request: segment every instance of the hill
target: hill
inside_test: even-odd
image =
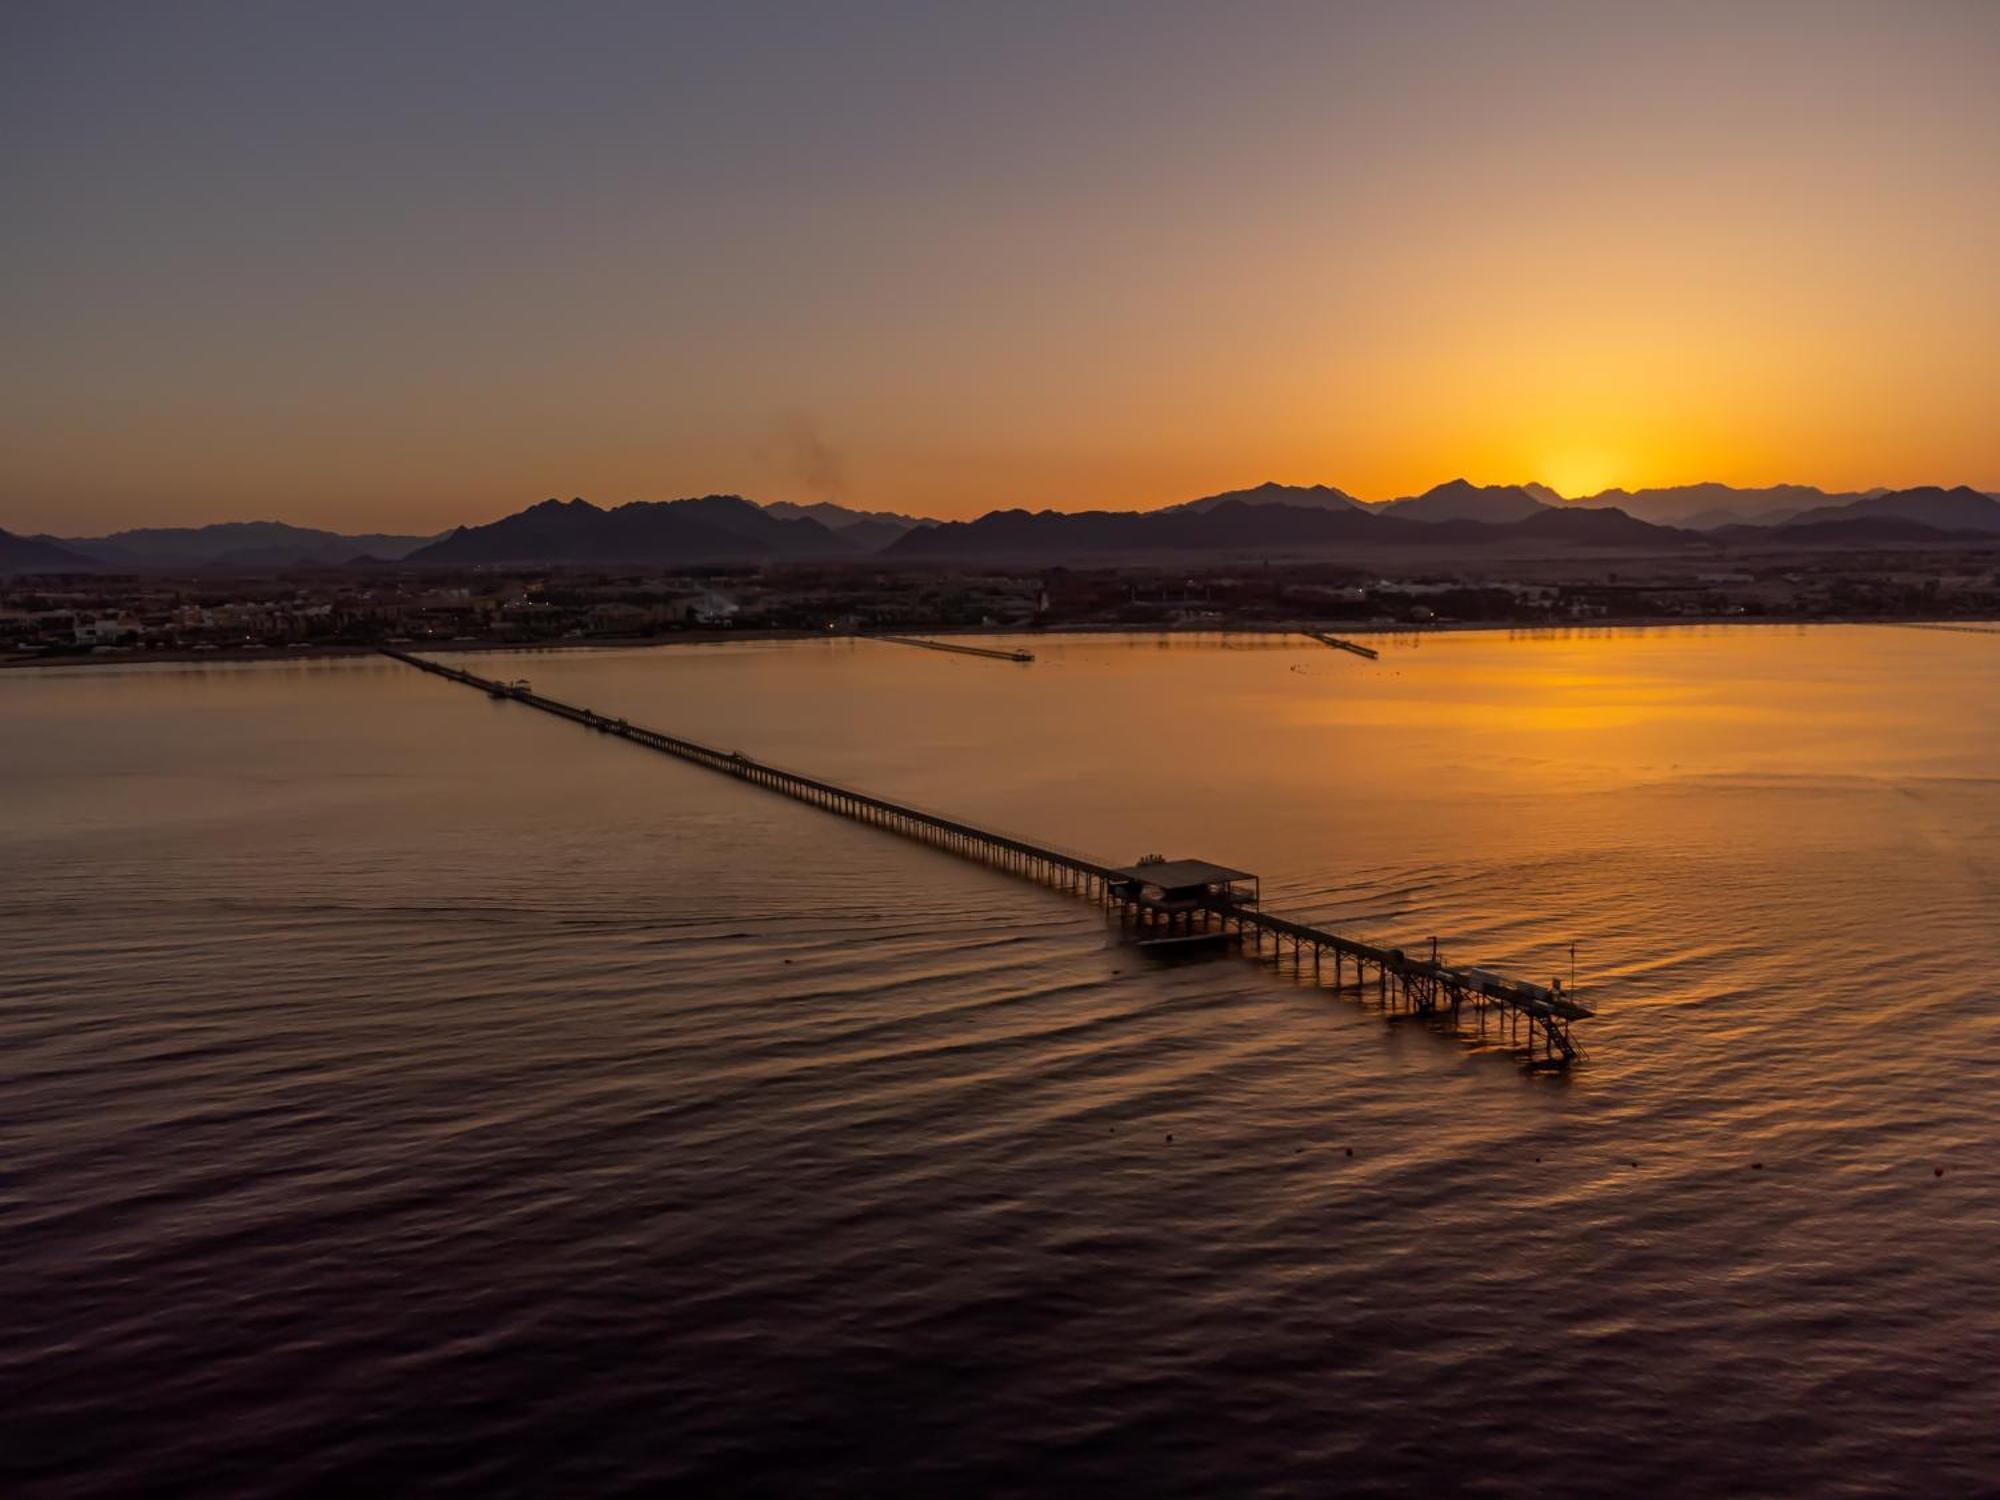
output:
[[[808,519],[816,521],[834,533],[854,552],[864,554],[881,550],[908,531],[937,524],[934,520],[891,511],[863,511],[828,502],[800,505],[788,502],[767,502],[760,507],[769,515],[784,520]]]
[[[51,539],[36,537],[23,537],[0,529],[0,576],[94,572],[103,570],[98,562]]]
[[[89,539],[8,536],[4,569],[11,572],[86,569],[251,571],[396,562],[436,567],[565,564],[606,567],[887,558],[1047,558],[1125,554],[1544,544],[1628,549],[1681,548],[1709,541],[1733,546],[1960,545],[2000,533],[2000,500],[1965,486],[1838,494],[1799,484],[1742,489],[1711,483],[1631,491],[1614,489],[1569,502],[1540,484],[1480,486],[1458,478],[1414,496],[1366,503],[1331,485],[1262,484],[1143,511],[994,511],[969,522],[943,523],[897,512],[863,510],[829,502],[757,504],[731,494],[601,508],[581,499],[544,502],[484,525],[461,527],[441,537],[336,533],[269,521],[129,530]]]
[[[1823,519],[1794,521],[1775,528],[1741,528],[1744,540],[1793,546],[1832,547],[1860,547],[1884,545],[1955,545],[1978,540],[1980,533],[1969,531],[1949,531],[1914,521],[1893,517],[1846,516],[1837,513]]]
[[[1657,524],[1706,529],[1735,524],[1777,524],[1804,510],[1843,503],[1859,497],[1851,494],[1830,494],[1813,486],[1784,484],[1760,488],[1739,488],[1717,482],[1626,491],[1617,487],[1569,503],[1578,507],[1619,509],[1636,518]]]
[[[1955,487],[1927,486],[1868,495],[1842,505],[1809,510],[1793,518],[1793,525],[1840,520],[1891,520],[1915,523],[1945,531],[1970,531],[2000,533],[2000,501],[1964,485]]]
[[[1016,510],[994,512],[970,522],[950,523],[906,535],[882,554],[889,560],[1050,559],[1196,552],[1210,555],[1337,549],[1483,547],[1513,543],[1622,547],[1680,547],[1702,542],[1696,534],[1652,526],[1616,511],[1555,510],[1537,505],[1534,515],[1503,524],[1464,519],[1424,522],[1371,511],[1251,505],[1233,500],[1206,511],[1038,513]]]
[[[1697,544],[1705,540],[1700,533],[1691,530],[1664,526],[1640,519],[1617,507],[1589,508],[1566,507],[1561,509],[1545,508],[1504,528],[1515,537],[1560,541],[1576,545],[1656,547]]]
[[[1304,509],[1343,510],[1363,511],[1369,508],[1347,493],[1329,485],[1296,486],[1267,481],[1255,487],[1213,495],[1164,507],[1159,513],[1205,513],[1221,506],[1234,503],[1250,506],[1287,506]]]
[[[1377,508],[1380,515],[1406,520],[1427,522],[1472,521],[1503,524],[1522,520],[1550,508],[1524,485],[1480,486],[1461,478],[1440,484],[1422,494],[1386,502]]]
[[[803,505],[791,502],[763,502],[760,508],[768,515],[784,520],[811,519],[837,533],[866,527],[889,528],[898,533],[935,523],[928,519],[896,512],[859,510],[831,502],[817,502]]]
[[[1009,510],[992,512],[971,522],[951,522],[908,534],[883,551],[884,559],[1054,558],[1198,551],[1212,553],[1272,547],[1322,547],[1344,541],[1363,544],[1418,530],[1412,523],[1387,522],[1363,511],[1253,505],[1227,500],[1211,509],[1200,511],[1177,509],[1142,513],[1102,511],[1073,512]]]
[[[63,546],[111,566],[139,571],[162,569],[229,570],[260,570],[312,565],[335,566],[366,558],[397,560],[427,543],[428,537],[387,534],[348,535],[272,521],[219,523],[191,528],[139,528],[92,538],[58,539]]]
[[[781,519],[738,496],[715,495],[667,502],[634,502],[605,511],[580,498],[565,502],[551,499],[486,525],[461,528],[407,556],[406,563],[425,566],[563,563],[608,566],[632,563],[682,565],[734,561],[790,560],[852,556],[862,551],[814,518]]]

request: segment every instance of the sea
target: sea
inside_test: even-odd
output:
[[[1748,626],[1371,635],[1374,662],[1299,637],[1108,634],[981,640],[1034,653],[1024,664],[849,638],[435,656],[609,714],[1116,865],[1158,852],[1255,871],[1266,908],[1376,943],[1570,988],[1591,1010],[1577,1067],[1535,1070],[1497,1030],[1394,1015],[1264,954],[1163,962],[1124,945],[1097,906],[378,657],[13,669],[0,674],[0,1493],[9,1496],[1964,1496],[2000,1494],[2000,635],[1894,626]]]

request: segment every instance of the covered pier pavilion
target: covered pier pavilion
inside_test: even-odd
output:
[[[1137,926],[1140,946],[1188,945],[1228,939],[1233,913],[1257,910],[1260,898],[1259,879],[1252,873],[1203,860],[1147,855],[1132,866],[1110,870],[1106,895],[1122,917]]]

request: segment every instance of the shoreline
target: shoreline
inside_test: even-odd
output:
[[[1109,635],[1160,636],[1302,635],[1309,631],[1369,638],[1504,632],[1534,633],[1703,628],[1801,628],[1862,625],[1956,628],[1974,633],[2000,633],[2000,621],[1936,616],[1891,619],[1869,616],[1832,616],[1794,619],[1719,615],[1656,617],[1547,623],[1493,621],[1442,624],[1345,626],[1320,622],[1251,624],[1150,625],[1087,623],[1041,628],[992,626],[941,627],[918,632],[925,637],[997,637],[1022,640]],[[623,650],[703,645],[875,639],[870,633],[776,629],[682,631],[669,635],[530,642],[490,639],[384,642],[403,649],[432,653],[542,652],[584,650]],[[382,645],[327,644],[146,651],[129,650],[0,658],[0,672],[38,668],[107,667],[155,664],[267,665],[279,662],[379,655]]]

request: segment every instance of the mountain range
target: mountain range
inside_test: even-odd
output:
[[[1151,512],[999,512],[906,534],[882,553],[886,560],[1056,559],[1070,557],[1199,552],[1214,554],[1365,546],[1419,548],[1545,545],[1651,550],[1757,546],[1816,547],[2000,541],[2000,501],[1971,489],[1930,487],[1847,498],[1808,493],[1835,502],[1796,512],[1777,506],[1784,519],[1726,523],[1706,529],[1662,524],[1595,499],[1549,502],[1539,486],[1477,486],[1458,479],[1416,496],[1373,506],[1314,486],[1294,505],[1290,487],[1269,484]],[[1651,492],[1627,499],[1658,514],[1678,509],[1698,515],[1738,511],[1689,486],[1686,492]],[[1770,517],[1770,491],[1748,491],[1744,509]],[[1786,505],[1805,487],[1781,487]]]
[[[487,525],[461,528],[414,551],[407,560],[414,565],[443,566],[554,562],[578,564],[686,564],[754,560],[795,560],[860,556],[874,550],[861,538],[847,539],[853,529],[876,524],[865,519],[836,531],[814,516],[782,516],[737,496],[713,495],[669,502],[635,502],[606,510],[579,498],[564,502],[552,499]]]
[[[1370,508],[1368,504],[1332,486],[1291,486],[1268,481],[1253,488],[1226,492],[1164,507],[1158,514],[1205,513],[1232,502],[1250,505],[1282,505],[1296,508],[1341,511],[1364,511]]]
[[[837,534],[843,542],[860,551],[874,551],[886,547],[907,531],[938,524],[932,520],[888,511],[859,511],[828,502],[800,505],[789,502],[766,502],[762,507],[766,513],[782,519],[810,519],[818,522]]]
[[[1708,532],[1743,526],[1781,526],[1794,522],[1849,518],[1891,517],[1947,530],[2000,531],[2000,500],[1968,487],[1925,486],[1897,491],[1830,492],[1799,484],[1744,489],[1713,483],[1631,491],[1612,489],[1570,500],[1539,484],[1479,486],[1458,478],[1415,496],[1380,502],[1363,502],[1328,486],[1289,486],[1272,483],[1168,507],[1161,514],[1208,510],[1228,501],[1307,508],[1350,508],[1387,516],[1428,521],[1474,520],[1498,523],[1524,520],[1544,510],[1615,509],[1652,524]]]
[[[0,576],[44,574],[84,573],[99,570],[101,565],[80,553],[55,542],[39,537],[25,537],[0,529]]]
[[[132,530],[94,538],[24,537],[0,531],[0,574],[112,571],[273,571],[312,566],[686,565],[882,558],[886,561],[1012,559],[1377,547],[1552,545],[1636,549],[1772,545],[1824,547],[2000,541],[2000,500],[1965,486],[1833,493],[1797,484],[1748,489],[1702,484],[1564,499],[1540,484],[1479,485],[1457,478],[1419,494],[1381,502],[1366,502],[1332,486],[1267,483],[1144,511],[994,511],[971,521],[949,522],[832,504],[755,503],[733,494],[599,507],[581,499],[549,500],[484,525],[463,526],[434,538],[386,534],[345,535],[268,521]]]
[[[1523,521],[1543,511],[1561,509],[1561,499],[1539,486],[1512,485],[1478,486],[1462,478],[1443,483],[1417,496],[1386,502],[1374,508],[1381,515],[1423,522],[1464,521],[1503,523]]]
[[[1363,501],[1332,485],[1294,486],[1268,481],[1252,488],[1231,491],[1169,506],[1151,514],[1203,514],[1231,504],[1260,507],[1276,505],[1300,509],[1368,513],[1421,521],[1478,520],[1499,522],[1523,519],[1540,509],[1564,506],[1563,498],[1541,486],[1477,486],[1462,478],[1438,485],[1419,495],[1378,502]]]
[[[1483,547],[1500,544],[1617,547],[1672,547],[1705,545],[1700,533],[1651,525],[1614,508],[1536,506],[1523,515],[1514,496],[1490,499],[1491,513],[1516,519],[1477,519],[1455,498],[1438,503],[1439,520],[1423,520],[1424,510],[1306,508],[1232,498],[1205,510],[1180,509],[1142,513],[1101,511],[1069,513],[1010,510],[908,533],[883,552],[884,560],[1058,559],[1180,553],[1222,554],[1355,548]]]
[[[1846,520],[1891,520],[1916,523],[1948,530],[2000,531],[2000,501],[1963,485],[1949,490],[1934,485],[1900,491],[1871,493],[1845,503],[1806,510],[1792,517],[1788,525],[1813,524]]]
[[[1713,482],[1629,491],[1617,487],[1571,503],[1595,506],[1615,506],[1648,521],[1705,530],[1733,524],[1779,524],[1807,510],[1837,506],[1862,498],[1862,493],[1830,493],[1808,485],[1781,485],[1758,488],[1739,488]]]
[[[96,537],[73,538],[37,537],[31,540],[61,549],[84,560],[77,570],[152,571],[161,570],[234,571],[268,571],[310,566],[342,566],[370,559],[386,562],[398,561],[429,541],[430,537],[384,534],[350,535],[270,521],[220,523],[199,527],[133,529]]]

